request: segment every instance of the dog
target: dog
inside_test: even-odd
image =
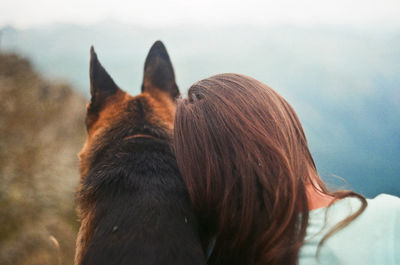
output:
[[[175,78],[173,67],[163,42],[157,41],[152,45],[145,62],[143,82],[140,95],[132,96],[120,89],[100,63],[92,45],[90,63],[90,87],[91,99],[87,106],[86,125],[88,133],[87,141],[79,154],[81,179],[77,194],[78,211],[81,223],[77,238],[75,261],[75,265],[125,265],[132,264],[139,265],[172,264],[170,265],[206,264],[206,260],[200,239],[199,225],[194,214],[184,183],[179,173],[170,142],[172,135],[176,99],[180,94]]]

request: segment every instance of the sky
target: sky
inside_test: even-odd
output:
[[[360,27],[400,27],[400,0],[394,0],[278,0],[196,0],[143,0],[139,1],[133,0],[129,1],[123,0],[36,0],[1,0],[0,19],[0,26],[10,25],[20,28],[27,28],[55,23],[90,24],[109,19],[121,22],[156,27],[190,23],[196,24],[243,23],[265,25],[285,24],[298,25],[313,25],[317,24]]]

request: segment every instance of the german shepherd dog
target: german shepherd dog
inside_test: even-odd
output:
[[[77,201],[81,224],[77,239],[77,246],[75,260],[75,265],[123,265],[132,264],[139,265],[172,264],[176,265],[205,264],[205,256],[199,238],[199,226],[192,209],[184,183],[180,176],[176,162],[170,146],[175,109],[175,99],[180,93],[175,81],[174,71],[167,52],[163,44],[158,40],[151,48],[145,62],[143,83],[140,94],[134,97],[119,88],[100,63],[93,48],[91,48],[90,71],[90,85],[91,99],[87,107],[86,123],[88,134],[87,140],[79,155],[81,179],[77,194]]]

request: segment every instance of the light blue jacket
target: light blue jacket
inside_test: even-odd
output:
[[[362,203],[356,198],[345,198],[335,203],[329,208],[322,208],[310,211],[309,220],[305,242],[300,251],[299,260],[299,265],[314,265],[318,264],[327,265],[400,265],[400,198],[390,195],[382,194],[373,199],[368,199],[368,206],[361,215],[347,226],[337,232],[327,239],[321,248],[318,257],[316,257],[318,244],[323,237],[333,226],[358,209]]]

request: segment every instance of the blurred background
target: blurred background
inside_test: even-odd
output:
[[[88,75],[89,47],[93,44],[102,63],[120,87],[133,94],[139,94],[145,57],[152,43],[160,38],[166,45],[175,69],[178,84],[184,96],[193,82],[217,73],[234,72],[250,75],[274,88],[293,105],[303,124],[321,176],[334,188],[350,188],[370,198],[382,192],[400,196],[400,4],[397,0],[312,1],[308,0],[256,1],[219,0],[186,1],[116,1],[4,0],[0,12],[0,264],[57,264],[60,256],[64,265],[73,263],[75,237],[79,224],[76,216],[74,194],[79,179],[77,155],[86,137],[84,125],[85,105],[89,95],[89,80]]]

